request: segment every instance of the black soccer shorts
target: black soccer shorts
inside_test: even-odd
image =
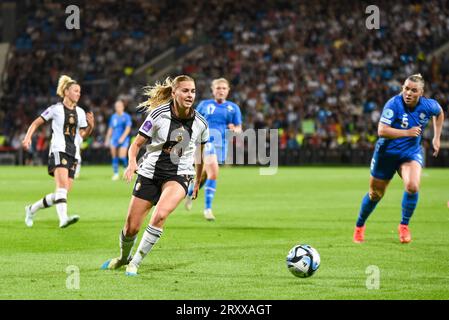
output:
[[[48,164],[48,174],[52,176],[54,176],[54,172],[56,168],[60,167],[67,168],[68,170],[69,178],[74,179],[76,169],[78,162],[75,157],[72,156],[63,152],[53,152],[49,155]]]
[[[193,180],[193,176],[187,175],[178,175],[167,178],[159,179],[150,179],[140,175],[138,175],[133,190],[133,194],[134,196],[150,202],[155,206],[158,202],[162,192],[162,187],[165,182],[171,181],[175,181],[179,183],[184,189],[187,195],[189,183]]]

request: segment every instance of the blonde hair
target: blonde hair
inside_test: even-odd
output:
[[[218,78],[213,80],[211,84],[211,88],[213,89],[215,85],[216,85],[221,82],[225,82],[227,84],[228,88],[230,88],[230,84],[228,80],[222,77],[223,78]]]
[[[63,75],[59,78],[58,83],[57,90],[56,92],[59,97],[64,98],[64,91],[69,88],[72,84],[77,84],[77,82],[68,76],[67,75]]]
[[[407,80],[421,84],[422,89],[424,89],[425,83],[425,82],[421,74],[419,72],[418,74],[414,74],[410,76],[405,80]]]
[[[172,92],[178,87],[180,82],[186,81],[190,81],[194,82],[194,79],[189,76],[185,75],[180,75],[172,79],[168,76],[163,83],[157,82],[152,86],[144,87],[143,95],[148,97],[148,99],[138,105],[137,109],[143,109],[148,113],[160,106],[168,103],[172,101]]]

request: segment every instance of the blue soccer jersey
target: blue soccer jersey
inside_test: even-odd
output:
[[[395,172],[402,163],[413,160],[418,161],[422,166],[423,162],[421,147],[422,134],[432,116],[438,116],[442,109],[436,100],[423,97],[420,97],[418,104],[413,109],[406,106],[401,93],[390,99],[385,105],[379,122],[400,130],[407,130],[413,127],[420,126],[422,131],[420,136],[416,137],[404,137],[392,139],[381,137],[377,141],[373,158],[371,165],[371,175],[380,179],[391,179]]]
[[[225,101],[221,104],[212,99],[204,100],[200,102],[196,109],[208,122],[210,134],[210,141],[214,145],[209,149],[211,150],[215,149],[219,163],[223,163],[225,161],[227,152],[226,133],[229,124],[238,125],[242,124],[240,107],[238,105],[229,101]]]
[[[113,146],[117,147],[118,145],[118,141],[125,131],[127,127],[131,127],[132,126],[132,122],[131,117],[128,113],[124,112],[121,116],[116,113],[113,114],[110,119],[109,123],[109,127],[112,128],[112,134],[111,141]],[[129,144],[129,135],[125,140],[123,144]]]

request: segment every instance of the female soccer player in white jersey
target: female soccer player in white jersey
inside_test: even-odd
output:
[[[377,142],[371,164],[371,175],[369,185],[369,191],[363,199],[354,231],[353,241],[357,243],[364,242],[365,223],[383,196],[390,181],[397,171],[403,181],[404,189],[402,201],[402,218],[398,227],[399,239],[401,243],[409,243],[411,239],[411,233],[408,226],[417,204],[418,200],[421,173],[423,164],[423,157],[421,145],[422,133],[431,119],[433,121],[434,137],[432,143],[434,151],[433,156],[437,157],[440,147],[440,139],[444,118],[444,114],[440,105],[436,100],[423,97],[424,89],[424,81],[420,73],[409,77],[405,80],[401,93],[393,97],[385,104],[380,120],[378,130],[379,138]]]
[[[209,138],[209,133],[206,120],[192,108],[195,97],[195,84],[192,78],[185,75],[181,75],[172,80],[168,78],[163,84],[157,84],[152,87],[148,87],[145,93],[150,99],[139,106],[146,108],[148,114],[128,152],[129,163],[123,177],[130,183],[136,170],[138,175],[129,206],[127,218],[119,237],[120,251],[120,256],[107,261],[102,265],[101,269],[116,269],[127,264],[126,275],[132,276],[137,275],[137,270],[143,259],[149,252],[161,236],[163,226],[169,214],[173,212],[186,195],[189,183],[193,176],[200,178],[203,168],[203,149]],[[152,206],[156,206],[138,247],[131,260],[131,252],[142,224]],[[150,143],[138,166],[136,158],[140,149],[146,142]],[[200,181],[196,180],[192,197],[196,198]],[[193,164],[197,158],[195,170]]]
[[[59,227],[64,228],[78,221],[80,217],[75,215],[70,217],[67,214],[67,195],[72,186],[77,164],[75,157],[76,153],[76,145],[75,140],[78,133],[84,138],[88,137],[91,133],[94,127],[94,118],[91,112],[85,113],[84,110],[77,106],[81,93],[81,87],[76,81],[67,76],[63,75],[58,81],[57,94],[64,100],[49,107],[37,118],[33,122],[30,126],[22,142],[23,148],[28,149],[30,148],[32,136],[36,129],[46,122],[51,121],[52,131],[52,138],[49,150],[49,158],[48,171],[49,175],[54,176],[56,187],[55,192],[45,196],[40,200],[31,205],[25,207],[26,215],[25,222],[28,227],[32,227],[34,218],[37,211],[43,208],[47,208],[55,204],[57,213],[59,218]]]

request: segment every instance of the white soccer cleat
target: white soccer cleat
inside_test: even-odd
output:
[[[34,222],[33,219],[33,214],[31,212],[31,205],[27,205],[25,208],[25,212],[26,214],[25,219],[25,223],[27,227],[32,227]]]
[[[193,204],[193,200],[191,196],[187,195],[185,201],[184,205],[186,210],[189,211],[192,209]]]
[[[213,221],[215,220],[215,216],[213,214],[211,209],[205,209],[204,211],[204,215],[205,219],[209,221]]]
[[[104,263],[103,264],[100,269],[105,270],[114,270],[119,268],[127,264],[129,262],[125,262],[121,260],[118,258],[113,258],[108,260]]]
[[[78,215],[73,215],[75,216],[68,217],[70,218],[59,226],[61,228],[65,228],[71,225],[72,224],[76,223],[80,218]]]
[[[130,276],[137,276],[137,272],[138,268],[136,265],[131,262],[127,265],[125,275]]]
[[[113,181],[118,181],[120,178],[118,174],[114,174],[111,179]]]

